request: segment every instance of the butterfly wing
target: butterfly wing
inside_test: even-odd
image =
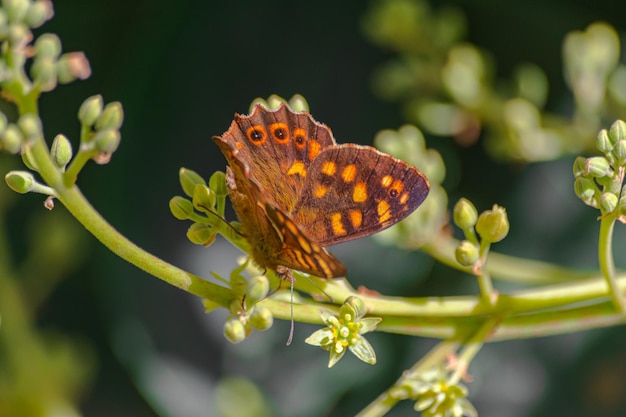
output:
[[[420,171],[404,162],[370,147],[350,144],[332,146],[324,149],[311,164],[299,199],[291,216],[309,238],[322,247],[370,235],[386,228],[402,220],[417,208],[426,198],[430,187],[427,179]]]
[[[266,203],[265,208],[268,217],[283,240],[282,249],[279,256],[281,265],[301,271],[306,272],[319,277],[332,278],[345,276],[347,271],[344,265],[333,255],[324,248],[311,241],[292,220],[283,213]]]
[[[263,199],[283,212],[290,213],[293,209],[302,190],[308,169],[312,162],[324,148],[335,145],[335,141],[329,128],[313,119],[307,112],[293,112],[283,103],[277,110],[271,111],[260,105],[255,106],[251,114],[247,116],[236,114],[234,120],[229,129],[221,136],[213,138],[224,152],[225,148],[247,167],[246,178],[256,181],[263,193]]]
[[[236,116],[229,130],[222,136],[213,138],[228,161],[227,182],[232,203],[244,227],[244,232],[251,246],[252,257],[259,266],[275,270],[279,265],[327,278],[345,276],[347,270],[338,259],[308,238],[283,210],[294,206],[303,183],[310,163],[324,147],[332,146],[334,140],[328,128],[317,131],[322,125],[316,122],[307,114],[296,114],[296,121],[292,120],[294,113],[289,117],[273,114],[273,119],[265,120],[273,113],[257,106],[251,116]],[[291,138],[290,142],[280,143],[276,138],[280,127],[277,117],[291,121],[287,131]],[[266,135],[270,132],[274,136],[257,139],[266,142],[255,144],[251,131],[256,129]],[[283,159],[292,161],[290,167],[285,165]],[[271,177],[277,170],[283,172],[279,176]],[[276,154],[284,151],[288,156]]]

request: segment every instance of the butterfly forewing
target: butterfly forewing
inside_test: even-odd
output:
[[[214,138],[218,142],[224,142],[233,152],[235,157],[248,167],[249,177],[255,180],[263,190],[266,199],[282,211],[288,212],[292,211],[300,193],[310,164],[324,148],[335,144],[332,134],[326,126],[314,121],[308,113],[294,113],[284,104],[274,111],[270,111],[258,104],[249,116],[237,115],[230,128],[223,136]]]
[[[330,147],[324,150],[312,164],[292,217],[295,221],[312,240],[323,246],[337,243],[369,235],[386,228],[402,220],[422,203],[428,194],[429,186],[427,178],[415,168],[387,154],[382,153],[371,147],[347,144]]]

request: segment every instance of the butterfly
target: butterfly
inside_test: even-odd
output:
[[[286,270],[294,269],[327,279],[346,276],[346,267],[325,248],[335,244],[371,235],[402,220],[420,206],[427,196],[430,188],[428,180],[419,170],[403,161],[381,152],[372,147],[353,144],[337,144],[330,129],[325,125],[314,120],[308,112],[294,112],[284,103],[273,111],[260,104],[256,104],[249,115],[236,114],[230,127],[223,135],[212,137],[228,161],[226,180],[232,205],[242,225],[242,232],[250,245],[252,258],[258,266],[282,273]]]

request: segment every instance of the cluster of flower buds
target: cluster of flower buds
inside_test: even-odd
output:
[[[216,172],[211,177],[208,184],[200,175],[193,171],[182,167],[179,171],[179,180],[184,193],[189,197],[176,196],[171,199],[169,204],[170,210],[175,217],[180,220],[189,220],[193,222],[187,232],[188,239],[195,244],[209,246],[214,242],[217,232],[226,233],[230,237],[237,238],[237,232],[231,227],[237,227],[238,223],[230,223],[230,227],[225,227],[225,221],[222,217],[225,203],[225,199],[228,193],[223,172]]]
[[[78,113],[78,118],[81,124],[81,142],[80,151],[89,153],[96,163],[103,164],[108,162],[113,152],[118,148],[121,138],[120,129],[123,122],[124,115],[121,103],[117,101],[111,102],[104,106],[102,97],[99,94],[86,99],[81,106]]]
[[[505,209],[495,204],[492,209],[484,211],[479,216],[476,207],[468,200],[462,197],[456,204],[453,210],[453,218],[456,225],[463,230],[466,239],[461,242],[457,247],[455,251],[455,255],[458,262],[464,266],[474,266],[480,259],[483,253],[490,244],[498,242],[505,238],[510,228],[507,214]],[[480,243],[476,235],[477,233],[480,238]]]
[[[620,120],[616,120],[608,131],[605,129],[601,130],[596,139],[597,149],[605,155],[587,158],[579,157],[574,160],[573,171],[575,179],[574,187],[576,195],[586,204],[600,210],[603,216],[613,213],[622,216],[626,215],[626,193],[623,187],[624,173],[626,165],[626,123]]]
[[[226,339],[233,343],[239,343],[246,339],[253,329],[263,331],[272,327],[273,323],[273,317],[272,313],[268,308],[258,304],[257,303],[267,297],[270,287],[269,279],[264,275],[257,275],[247,280],[241,273],[246,267],[246,262],[242,266],[234,270],[231,274],[230,284],[233,291],[233,300],[230,306],[230,315],[224,324],[223,330]]]
[[[211,245],[215,240],[218,232],[232,241],[245,242],[238,230],[240,226],[238,222],[227,223],[223,216],[226,197],[228,193],[224,172],[217,172],[212,175],[207,183],[200,175],[193,171],[182,167],[179,172],[179,180],[184,193],[188,197],[176,196],[170,200],[169,207],[174,217],[180,220],[191,220],[193,224],[188,228],[187,237],[192,243],[205,246]],[[243,275],[243,271],[248,267],[248,263],[244,263],[230,274],[230,282],[215,275],[231,287],[233,298],[230,309],[231,314],[224,325],[224,335],[231,343],[238,343],[242,341],[255,329],[263,331],[271,327],[273,323],[273,315],[269,309],[256,304],[267,296],[270,286],[267,276],[255,272],[252,278],[248,279]],[[205,303],[207,309],[214,307]]]

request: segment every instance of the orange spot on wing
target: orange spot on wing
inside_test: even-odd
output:
[[[287,175],[299,175],[303,177],[306,177],[306,169],[303,162],[301,161],[297,161],[296,159],[292,165],[287,172]]]
[[[361,210],[351,210],[349,213],[349,217],[352,225],[355,229],[361,226],[363,217]]]
[[[314,196],[317,198],[321,198],[327,193],[328,189],[329,188],[323,185],[319,184],[315,187],[314,192]]]
[[[288,127],[286,123],[281,122],[277,122],[270,125],[269,129],[271,134],[275,141],[281,144],[285,144],[289,143],[290,137]]]
[[[338,212],[337,212],[330,214],[331,225],[333,233],[336,236],[348,234],[344,227],[342,221],[342,214]]]
[[[321,150],[321,146],[318,141],[312,140],[310,141],[309,142],[309,151],[308,149],[309,154],[309,158],[311,161],[315,159],[320,152]]]
[[[403,193],[400,198],[399,200],[402,205],[406,204],[409,198],[410,197],[408,193]]]
[[[367,193],[367,186],[365,182],[360,182],[356,183],[353,190],[353,194],[352,198],[354,202],[360,203],[366,201],[368,196]]]
[[[404,186],[403,182],[399,180],[395,180],[392,185],[391,188],[391,190],[397,192],[395,193],[400,194],[403,190]]]
[[[353,164],[352,164],[345,166],[342,172],[342,177],[344,181],[348,183],[353,182],[356,176],[357,170],[356,166]]]
[[[391,217],[390,206],[385,200],[382,200],[378,203],[377,208],[377,213],[379,217],[379,223],[384,223],[388,221]]]
[[[393,180],[393,177],[389,175],[385,175],[381,180],[381,185],[386,188],[387,187],[388,187],[392,184]]]
[[[325,161],[322,168],[322,173],[329,176],[333,176],[335,174],[336,170],[336,166],[335,162],[329,161]]]
[[[305,148],[306,146],[306,131],[302,128],[297,128],[293,130],[292,135],[293,136],[296,147],[301,150]]]
[[[255,125],[248,128],[246,132],[246,136],[251,143],[258,146],[264,144],[267,138],[267,134],[264,127],[260,125]]]

